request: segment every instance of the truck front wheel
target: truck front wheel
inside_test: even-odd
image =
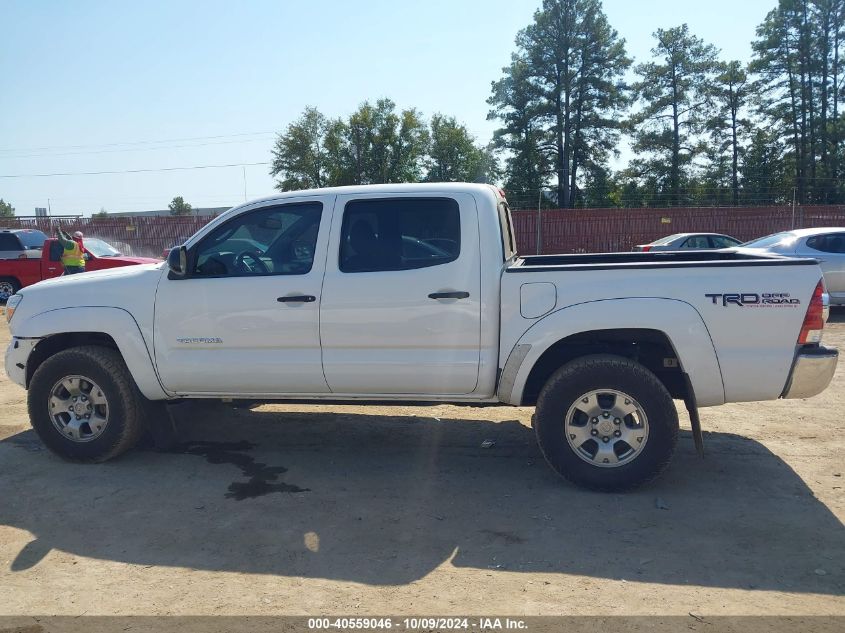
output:
[[[10,277],[0,277],[0,301],[6,301],[11,296],[15,294],[21,287],[20,283],[16,278]]]
[[[630,489],[654,479],[666,468],[674,451],[678,433],[677,412],[670,394],[654,374],[638,363],[627,358],[609,355],[591,355],[569,362],[552,375],[542,390],[537,402],[534,428],[543,455],[552,468],[565,478],[581,486],[602,491],[620,491]]]
[[[117,456],[135,445],[143,429],[141,397],[122,358],[115,350],[96,346],[82,346],[58,352],[43,362],[34,373],[28,389],[28,411],[33,428],[47,447],[59,456],[73,461],[102,462]]]

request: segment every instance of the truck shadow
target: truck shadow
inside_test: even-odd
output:
[[[442,565],[497,571],[583,575],[639,582],[679,584],[842,595],[845,528],[788,465],[757,442],[733,434],[709,433],[706,438],[707,458],[696,458],[689,433],[683,433],[673,465],[659,482],[625,495],[585,492],[557,478],[542,461],[530,428],[518,422],[375,416],[341,413],[221,410],[183,425],[187,442],[172,454],[137,450],[111,463],[90,466],[65,463],[45,450],[31,430],[0,441],[1,524],[29,531],[34,537],[11,562],[12,572],[34,567],[52,548],[91,558],[135,564],[332,579],[379,585],[410,584]],[[491,448],[480,448],[487,439],[495,441]]]

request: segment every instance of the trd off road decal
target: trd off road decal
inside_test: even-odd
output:
[[[793,307],[798,307],[801,303],[799,299],[791,298],[789,293],[715,293],[705,293],[705,297],[710,298],[712,303],[724,307],[731,305],[742,307],[788,308]]]

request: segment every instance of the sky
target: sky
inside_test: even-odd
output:
[[[541,0],[331,0],[286,0],[101,2],[81,0],[0,0],[0,170],[0,197],[15,206],[17,215],[32,215],[36,206],[49,206],[53,215],[162,209],[178,194],[195,207],[230,206],[274,192],[268,164],[274,138],[310,104],[331,117],[347,115],[365,100],[389,97],[401,108],[416,107],[426,116],[439,112],[457,117],[484,144],[490,139],[497,122],[486,120],[491,82],[501,77],[501,68],[509,62],[516,33],[530,22]],[[694,34],[721,49],[722,59],[749,60],[754,31],[777,0],[605,0],[603,9],[637,63],[649,59],[655,30],[687,23]],[[181,169],[209,165],[232,165],[218,168]],[[34,174],[77,174],[39,178]]]

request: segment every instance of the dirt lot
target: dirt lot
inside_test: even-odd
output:
[[[173,454],[137,450],[116,461],[96,466],[69,465],[44,450],[28,425],[23,390],[0,377],[0,614],[475,614],[479,615],[592,614],[845,614],[845,462],[845,367],[841,367],[830,390],[813,400],[730,405],[702,411],[707,456],[703,461],[695,455],[690,434],[684,431],[672,467],[659,482],[629,495],[586,493],[556,478],[540,457],[530,429],[530,408],[263,406],[255,411],[210,409],[183,424],[189,443]],[[836,314],[825,341],[845,349],[845,314]],[[0,341],[4,348],[9,335],[3,323]],[[496,441],[491,449],[480,448],[486,438]]]

